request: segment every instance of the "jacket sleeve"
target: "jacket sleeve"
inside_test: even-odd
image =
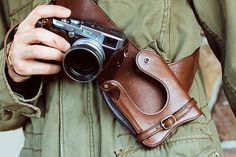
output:
[[[0,131],[11,130],[22,126],[27,118],[34,117],[40,117],[41,113],[40,107],[43,107],[38,105],[40,100],[38,99],[42,98],[42,94],[43,82],[41,78],[35,78],[31,79],[22,84],[15,84],[8,76],[6,72],[6,66],[4,58],[4,50],[2,49],[3,45],[3,40],[7,30],[11,26],[11,27],[20,21],[22,21],[31,11],[35,6],[42,4],[48,4],[51,0],[46,0],[42,1],[34,1],[27,3],[27,7],[19,12],[13,14],[11,8],[20,8],[25,5],[26,5],[26,1],[17,1],[17,3],[13,2],[10,4],[2,2],[5,6],[1,5],[0,24],[0,79]],[[7,6],[11,4],[11,7]]]
[[[25,98],[22,94],[18,93],[15,92],[11,87],[7,78],[6,73],[6,66],[4,58],[4,53],[2,49],[0,52],[0,131],[2,131],[14,129],[20,127],[28,117],[39,117],[40,115],[40,110],[36,105],[41,94],[42,90],[42,81],[40,84],[35,95],[29,98],[29,97]]]
[[[213,51],[221,63],[222,67],[223,77],[223,84],[224,90],[234,114],[236,115],[236,56],[236,10],[235,8],[236,4],[236,0],[208,0],[207,2],[204,0],[189,0],[190,4],[192,7],[199,22],[203,29],[205,33],[209,43]]]

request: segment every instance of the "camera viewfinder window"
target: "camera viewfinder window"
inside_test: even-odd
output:
[[[106,45],[113,48],[116,48],[116,46],[118,42],[117,40],[112,38],[106,37],[105,36],[103,43],[103,45]]]

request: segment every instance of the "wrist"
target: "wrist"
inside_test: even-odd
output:
[[[10,79],[13,79],[11,80],[17,83],[19,83],[24,82],[30,78],[30,76],[24,76],[17,73],[15,71],[8,63],[7,66],[7,73]]]
[[[15,71],[13,66],[12,64],[11,57],[11,53],[10,51],[11,47],[11,43],[7,50],[6,62],[7,66],[7,71],[6,71],[8,75],[10,78],[11,79],[15,82],[18,83],[23,82],[29,79],[30,77],[31,76],[27,76],[21,75]]]
[[[40,87],[41,77],[36,76],[27,78],[19,76],[16,74],[10,69],[6,67],[5,70],[6,78],[8,83],[11,88],[12,91],[17,94],[21,96],[25,99],[30,99],[34,97],[37,93]],[[14,76],[10,76],[11,73]],[[11,72],[6,72],[9,71]]]

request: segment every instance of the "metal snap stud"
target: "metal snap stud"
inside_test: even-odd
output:
[[[150,59],[148,58],[144,58],[144,63],[149,63],[150,61]]]
[[[109,85],[108,84],[104,84],[103,87],[105,89],[109,89]]]

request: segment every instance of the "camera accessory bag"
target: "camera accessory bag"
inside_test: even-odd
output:
[[[137,140],[139,142],[148,147],[154,147],[160,144],[172,134],[170,133],[179,126],[195,119],[200,116],[202,112],[197,105],[196,101],[188,95],[198,64],[198,49],[191,55],[181,60],[168,65],[161,57],[150,49],[138,50],[129,40],[124,47],[113,55],[97,78],[98,83],[102,94],[107,105],[114,115],[129,131]],[[72,17],[95,22],[100,25],[120,30],[93,0],[54,0],[53,3],[67,7],[72,10]]]

